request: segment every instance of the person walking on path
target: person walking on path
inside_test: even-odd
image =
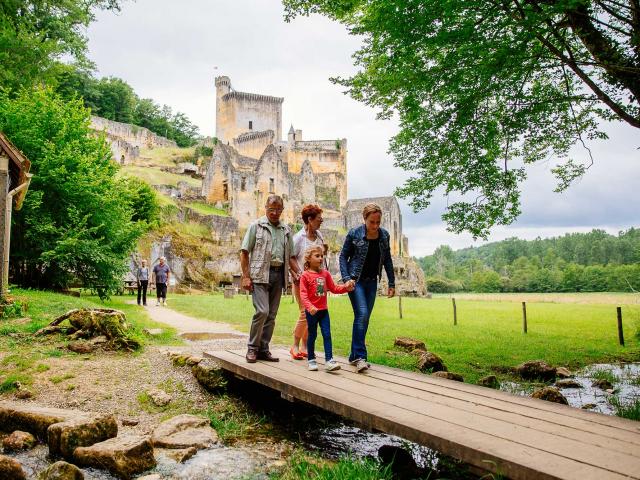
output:
[[[305,310],[306,320],[308,324],[308,337],[307,341],[308,361],[308,370],[317,372],[318,368],[315,353],[315,341],[317,337],[317,330],[319,325],[323,337],[325,360],[325,370],[330,372],[341,368],[333,358],[330,325],[330,319],[327,304],[327,291],[334,293],[346,293],[354,288],[353,282],[343,285],[336,285],[327,269],[323,269],[324,255],[324,246],[310,246],[305,252],[304,259],[304,270],[300,279],[300,295]]]
[[[378,204],[370,203],[363,208],[363,214],[364,224],[353,228],[348,232],[339,257],[340,270],[343,283],[355,282],[355,288],[349,294],[350,299],[354,313],[351,348],[349,360],[355,367],[357,372],[361,372],[369,368],[365,341],[371,315],[374,306],[378,284],[384,266],[388,281],[388,298],[395,296],[395,278],[390,250],[390,236],[387,230],[381,227],[382,211]]]
[[[149,269],[146,260],[141,260],[141,266],[138,267],[136,271],[137,289],[137,304],[141,306],[141,299],[143,307],[147,305],[146,297],[149,280]]]
[[[305,227],[295,234],[293,238],[293,252],[298,264],[300,271],[304,270],[305,256],[306,250],[313,246],[318,246],[323,247],[324,254],[324,240],[319,230],[323,220],[322,214],[323,210],[317,205],[307,205],[302,209],[301,216]],[[305,308],[301,300],[300,293],[300,286],[299,281],[294,281],[292,287],[293,293],[299,306],[299,316],[294,328],[293,335],[293,344],[290,350],[291,357],[295,360],[300,360],[307,357],[307,352],[306,347],[308,334],[307,321],[305,313]]]
[[[162,305],[166,307],[166,302],[167,286],[169,282],[171,272],[170,269],[166,263],[165,264],[166,260],[164,256],[159,258],[159,264],[153,267],[153,275],[156,287],[157,301],[156,306]]]
[[[255,313],[252,319],[246,359],[248,363],[255,363],[258,359],[275,362],[280,360],[271,354],[269,347],[274,328],[283,288],[287,286],[289,268],[294,281],[299,278],[300,270],[293,253],[293,246],[291,230],[286,224],[280,221],[284,203],[280,195],[270,195],[267,199],[265,207],[265,215],[251,223],[243,239],[240,254],[242,277],[241,285],[244,290],[251,291]]]

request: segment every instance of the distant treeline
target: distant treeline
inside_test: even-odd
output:
[[[64,99],[70,99],[76,96],[83,99],[85,106],[91,109],[93,114],[108,119],[124,123],[128,123],[147,128],[157,134],[175,141],[178,146],[185,147],[194,145],[199,137],[198,127],[193,124],[183,113],[178,112],[174,114],[169,106],[156,104],[152,99],[144,98],[139,98],[130,85],[120,78],[112,77],[95,78],[90,72],[78,68],[72,65],[60,65],[61,72],[57,74],[55,80],[56,90]]]
[[[600,230],[594,230],[589,233],[575,233],[553,238],[528,241],[514,238],[477,247],[453,251],[449,246],[439,246],[432,255],[417,259],[427,277],[427,289],[435,294],[459,291],[492,292],[557,292],[640,291],[640,229],[632,228],[615,236]]]

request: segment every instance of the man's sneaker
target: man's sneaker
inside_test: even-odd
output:
[[[157,301],[156,304],[156,306],[160,306],[160,301]]]
[[[311,371],[316,371],[318,370],[318,366],[317,363],[315,359],[308,361],[308,370]]]
[[[325,366],[325,370],[328,372],[335,371],[339,370],[342,367],[333,359],[331,359],[326,362]]]
[[[359,359],[356,364],[355,366],[357,374],[358,373],[359,373],[369,368],[369,367],[368,363],[364,360],[363,359]]]

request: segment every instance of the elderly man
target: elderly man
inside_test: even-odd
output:
[[[264,216],[256,220],[249,226],[242,243],[240,257],[242,272],[242,288],[251,291],[255,313],[252,319],[246,359],[248,363],[255,363],[257,359],[275,362],[280,361],[269,352],[269,345],[275,325],[275,319],[279,307],[282,291],[287,285],[289,268],[295,280],[300,274],[298,263],[293,253],[292,234],[290,228],[279,219],[283,211],[283,199],[277,195],[270,195],[267,199]]]
[[[162,306],[166,306],[166,302],[167,286],[169,282],[171,273],[170,269],[166,263],[166,258],[163,256],[159,258],[159,264],[155,265],[153,269],[153,278],[155,282],[157,295],[157,301],[156,306],[160,306],[162,301]]]

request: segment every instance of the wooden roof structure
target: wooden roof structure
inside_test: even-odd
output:
[[[3,132],[0,132],[0,156],[6,155],[11,161],[9,167],[10,180],[9,190],[13,190],[18,187],[30,181],[31,175],[29,172],[31,163],[27,157],[16,147],[12,143]],[[24,188],[15,195],[15,210],[20,210],[28,189]]]

